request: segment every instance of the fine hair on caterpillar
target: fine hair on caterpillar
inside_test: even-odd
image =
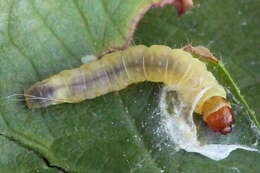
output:
[[[77,103],[86,99],[90,99],[115,91],[121,90],[132,84],[146,81],[157,82],[161,82],[167,86],[173,86],[185,102],[190,103],[204,88],[209,88],[199,100],[195,107],[195,112],[202,115],[204,120],[212,130],[225,134],[230,133],[234,122],[234,115],[230,104],[226,99],[226,91],[218,82],[211,72],[207,70],[206,64],[198,59],[193,57],[191,53],[200,54],[206,57],[211,55],[208,49],[201,47],[196,48],[186,47],[182,49],[172,49],[166,46],[156,45],[149,47],[142,45],[129,47],[127,50],[120,50],[106,55],[99,59],[71,70],[65,70],[47,79],[36,83],[25,91],[24,95],[28,107],[32,109],[46,107],[50,105],[65,103]],[[218,61],[213,57],[211,58],[215,61]]]
[[[66,102],[66,100],[56,99],[48,98],[40,97],[32,95],[24,94],[13,94],[6,97],[6,99],[9,99],[15,101],[19,101],[34,100],[43,100],[43,102],[46,101],[62,101]]]
[[[39,101],[39,100],[44,103],[45,102],[52,101],[59,102],[57,101],[61,102],[64,101],[62,102],[66,102],[66,100],[60,100],[62,99],[58,100],[60,99],[47,98],[35,96],[33,95],[21,94],[15,93],[17,94],[13,94],[6,96],[4,99],[11,102],[6,102],[4,105],[15,102],[25,102],[26,104],[26,100],[35,101]]]

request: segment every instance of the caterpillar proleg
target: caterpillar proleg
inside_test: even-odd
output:
[[[91,99],[114,91],[118,91],[127,87],[128,85],[145,81],[157,82],[161,82],[166,85],[173,85],[177,92],[181,94],[186,102],[193,100],[199,92],[207,88],[207,90],[196,106],[195,112],[203,115],[203,119],[208,125],[208,127],[223,134],[231,132],[234,119],[230,103],[226,99],[226,93],[223,87],[217,81],[211,72],[208,71],[205,63],[195,58],[189,53],[181,49],[172,49],[166,46],[158,45],[154,45],[150,47],[141,45],[134,46],[122,51],[118,51],[104,56],[100,59],[71,70],[65,70],[47,79],[36,83],[25,92],[25,96],[26,102],[29,108],[39,108],[62,103],[77,103],[87,99]],[[32,100],[30,96],[34,96]]]

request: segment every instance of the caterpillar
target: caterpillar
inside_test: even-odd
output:
[[[182,95],[182,99],[188,103],[192,101],[200,91],[207,89],[205,93],[200,99],[195,108],[195,112],[202,115],[209,128],[222,134],[231,133],[234,122],[234,114],[230,104],[226,99],[226,93],[224,89],[218,82],[211,72],[207,70],[206,64],[198,59],[193,57],[190,53],[182,49],[172,49],[166,46],[156,45],[149,47],[142,45],[129,47],[128,49],[114,52],[104,56],[99,60],[92,61],[91,63],[82,65],[78,68],[63,71],[47,79],[36,83],[24,92],[25,98],[27,105],[30,109],[35,108],[40,108],[62,103],[77,103],[87,99],[91,99],[114,91],[118,91],[125,88],[131,84],[147,81],[156,82],[161,82],[165,85],[171,85],[175,86],[176,91]]]

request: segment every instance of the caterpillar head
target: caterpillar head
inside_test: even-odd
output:
[[[234,114],[231,107],[230,103],[224,98],[219,96],[214,96],[205,101],[205,102],[203,105],[202,112],[204,121],[207,123],[208,127],[214,131],[218,132],[222,134],[226,134],[230,133],[235,122],[234,118]]]

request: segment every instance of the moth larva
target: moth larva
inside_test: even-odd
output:
[[[171,85],[175,86],[177,92],[181,94],[183,99],[188,103],[193,100],[200,91],[207,89],[205,93],[196,106],[195,112],[203,115],[203,119],[208,125],[212,129],[223,134],[231,132],[234,121],[234,117],[232,112],[230,103],[226,99],[226,93],[223,87],[217,81],[213,75],[207,69],[206,64],[195,58],[189,53],[181,49],[172,49],[166,46],[156,45],[149,47],[140,45],[126,49],[128,50],[119,51],[106,55],[100,59],[71,70],[66,70],[49,78],[35,84],[25,92],[25,98],[29,108],[39,108],[62,103],[75,103],[100,96],[113,91],[121,90],[131,84],[145,81],[158,82],[162,82],[166,85]]]

